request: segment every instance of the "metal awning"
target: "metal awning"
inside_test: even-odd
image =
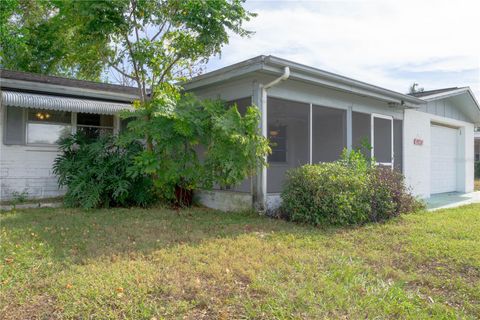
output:
[[[22,92],[6,91],[2,90],[2,105],[7,106],[12,106],[26,108],[32,108],[52,110],[87,113],[102,114],[116,114],[123,110],[133,110],[132,104],[107,102],[103,101],[54,96],[45,95]]]

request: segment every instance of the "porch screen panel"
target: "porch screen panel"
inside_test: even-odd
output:
[[[376,161],[382,163],[390,163],[392,160],[392,121],[388,119],[378,118],[374,118],[374,156]]]
[[[7,145],[21,145],[25,144],[25,132],[24,109],[19,107],[18,107],[6,106],[4,117],[6,117],[6,121],[4,122],[6,126],[4,133],[5,133],[4,142]]]
[[[346,148],[346,110],[337,109],[317,106],[312,106],[312,163],[327,162],[338,160],[344,148]]]
[[[237,108],[237,109],[242,116],[244,116],[246,112],[247,108],[247,107],[252,105],[252,98],[250,97],[246,97],[244,98],[238,99],[231,101],[230,101],[226,104],[229,106],[236,104]],[[251,178],[249,177],[239,184],[235,186],[232,186],[230,190],[240,192],[251,192]]]
[[[371,147],[371,115],[369,114],[357,112],[352,112],[352,148],[355,150],[360,150],[367,158],[371,158],[370,150],[364,147],[364,143]]]
[[[403,121],[401,120],[394,120],[394,168],[402,173],[403,169]]]
[[[214,190],[228,190],[238,192],[242,192],[251,193],[251,178],[249,177],[240,183],[234,186],[229,186],[221,188],[218,184],[213,187]],[[252,105],[252,97],[246,97],[238,99],[235,100],[227,101],[225,105],[229,107],[236,104],[237,109],[242,116],[246,114],[247,107]],[[196,147],[200,160],[203,161],[203,154],[207,149],[203,146],[198,146]]]
[[[268,158],[269,166],[267,169],[267,193],[278,193],[282,191],[286,170],[309,163],[309,104],[307,104],[269,97],[267,101],[267,133],[272,149],[272,153]]]

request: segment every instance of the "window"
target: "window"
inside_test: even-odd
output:
[[[105,134],[113,134],[113,115],[106,115],[83,113],[77,113],[77,132],[82,132],[89,138],[95,139]]]
[[[57,144],[59,139],[68,135],[71,133],[71,113],[69,112],[44,110],[38,109],[28,109],[27,114],[27,123],[26,127],[27,135],[27,144],[32,144],[53,145]]]
[[[272,152],[269,156],[268,159],[269,162],[286,162],[286,149],[287,145],[286,140],[286,125],[269,125],[268,136],[270,143],[270,145]]]

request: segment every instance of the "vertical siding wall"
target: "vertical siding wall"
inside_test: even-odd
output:
[[[13,145],[4,145],[4,140],[5,108],[0,106],[0,200],[5,200],[12,199],[12,192],[28,192],[28,197],[33,198],[41,198],[52,197],[62,195],[65,191],[58,188],[56,177],[52,174],[52,164],[58,153],[57,147],[40,147]]]

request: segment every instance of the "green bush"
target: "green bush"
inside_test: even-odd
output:
[[[362,224],[374,221],[382,221],[403,213],[418,210],[422,205],[408,191],[404,184],[402,173],[373,165],[359,152],[355,151],[349,152],[345,151],[341,160],[331,163],[324,163],[304,166],[290,170],[287,174],[287,179],[281,196],[282,200],[281,215],[288,220],[316,225],[325,224],[343,225]]]
[[[475,164],[475,177],[476,179],[480,179],[480,161],[476,161]]]
[[[151,179],[144,175],[132,175],[129,171],[133,165],[134,157],[143,150],[143,146],[137,142],[133,142],[123,147],[118,146],[116,137],[110,136],[105,136],[93,141],[81,134],[76,134],[63,139],[59,145],[61,153],[56,159],[53,167],[60,186],[66,186],[67,190],[64,201],[67,206],[89,208],[119,206],[146,206],[155,201]]]

